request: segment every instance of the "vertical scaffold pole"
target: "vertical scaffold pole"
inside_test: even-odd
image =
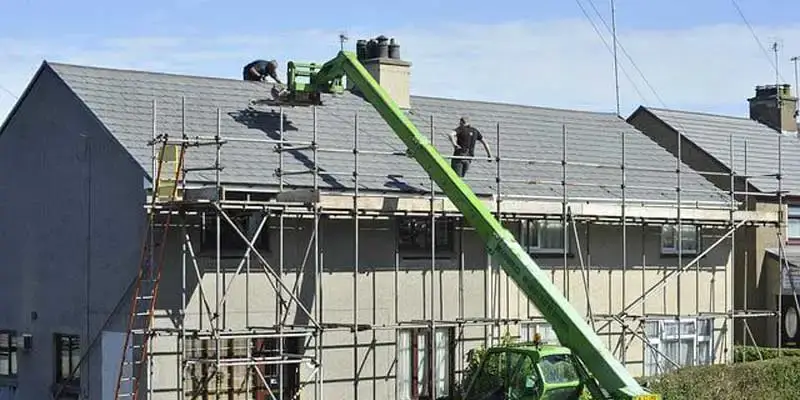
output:
[[[359,303],[358,298],[359,287],[358,283],[359,279],[359,229],[358,192],[359,179],[358,174],[358,140],[359,118],[358,111],[354,116],[354,130],[353,143],[354,165],[353,175],[355,184],[354,187],[353,206],[354,228],[354,249],[353,298],[353,339],[354,343],[353,350],[354,398],[359,399],[359,370],[360,364],[358,361],[359,350],[358,325],[359,321],[358,314]]]
[[[430,341],[431,345],[429,358],[430,362],[431,374],[430,394],[431,398],[436,398],[437,386],[437,367],[436,363],[437,345],[436,331],[435,312],[437,303],[435,290],[436,284],[436,248],[437,244],[436,239],[436,215],[434,206],[435,202],[435,192],[436,184],[432,178],[430,178],[430,195],[429,199],[430,211],[431,241],[431,263],[430,280],[431,284],[430,297]],[[435,133],[434,116],[430,115],[430,137],[431,145],[435,147]]]
[[[624,131],[620,133],[621,151],[621,163],[620,167],[621,177],[621,197],[622,203],[621,208],[622,230],[622,290],[622,304],[627,304],[626,296],[627,278],[627,269],[628,265],[627,258],[627,226],[626,203],[626,151],[626,140]],[[622,346],[621,363],[626,366],[627,353],[626,338],[626,331],[623,327],[621,330],[621,339]]]

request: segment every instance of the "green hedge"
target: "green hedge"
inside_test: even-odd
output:
[[[778,348],[767,348],[751,346],[738,346],[734,348],[734,362],[756,361],[761,359],[766,360],[778,358]],[[800,349],[781,349],[781,352],[784,357],[789,356],[796,357],[800,356]]]
[[[737,399],[800,399],[800,357],[785,357],[759,361],[684,368],[658,378],[648,379],[644,382],[653,392],[661,394],[665,400],[712,399],[718,400]]]

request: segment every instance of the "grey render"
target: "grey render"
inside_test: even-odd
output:
[[[0,314],[0,325],[34,334],[34,354],[20,358],[20,370],[37,372],[20,376],[20,398],[46,398],[52,378],[52,332],[81,334],[83,350],[99,330],[124,330],[125,302],[119,302],[136,271],[143,226],[144,179],[149,175],[151,150],[146,143],[153,134],[152,100],[157,99],[157,132],[179,137],[182,131],[181,97],[186,99],[185,131],[188,136],[216,134],[216,107],[222,107],[221,130],[223,136],[275,138],[280,126],[277,109],[248,114],[246,102],[264,95],[264,87],[250,82],[44,63],[0,133],[0,159],[3,164],[0,183],[4,201],[0,211],[0,252],[9,268],[0,269],[0,298],[7,304],[20,304]],[[672,170],[677,166],[674,156],[612,114],[595,113],[421,97],[413,97],[410,115],[423,133],[428,133],[429,114],[434,114],[436,145],[445,155],[451,151],[443,135],[456,124],[458,116],[467,113],[495,150],[495,123],[500,122],[501,157],[562,159],[562,123],[567,130],[567,159],[591,163],[621,164],[621,137],[625,136],[625,164]],[[351,93],[339,97],[325,96],[326,105],[318,108],[316,123],[321,147],[351,148],[355,111],[359,111],[360,148],[404,151],[401,143],[367,103]],[[278,158],[271,145],[225,144],[223,183],[275,189]],[[425,190],[429,182],[412,159],[364,156],[360,168],[378,176],[361,179],[365,191],[390,194]],[[604,184],[600,189],[586,186],[568,187],[570,197],[619,198],[620,169],[568,166],[567,181]],[[664,189],[628,189],[628,199],[675,200],[675,172],[658,173],[630,170],[626,183]],[[352,189],[352,157],[348,154],[322,153],[323,189],[332,191]],[[681,164],[685,200],[726,202],[725,194]],[[284,124],[286,138],[302,142],[311,140],[314,120],[310,107],[287,108]],[[506,163],[502,172],[503,179],[560,181],[561,167]],[[493,194],[495,163],[475,160],[466,181],[481,195]],[[82,370],[89,398],[99,398],[99,371],[116,360],[102,360],[90,355]],[[502,183],[503,193],[561,198],[560,186]],[[213,165],[211,148],[190,148],[187,158],[189,167]],[[287,169],[307,168],[311,155],[307,151],[286,155]],[[211,182],[213,175],[193,172],[189,180]],[[308,177],[286,179],[289,185],[309,185]],[[113,319],[106,319],[116,309]]]
[[[680,135],[682,160],[697,170],[728,174],[732,171],[736,174],[734,189],[741,194],[745,191],[755,194],[748,196],[740,194],[736,196],[750,210],[778,210],[778,189],[784,192],[782,211],[786,213],[786,203],[793,201],[800,192],[800,176],[796,172],[800,165],[800,140],[796,134],[783,134],[761,123],[749,118],[653,108],[641,106],[627,120],[634,126],[674,154],[678,154],[677,139]],[[763,310],[778,310],[777,295],[779,290],[778,263],[767,263],[779,248],[777,229],[773,227],[745,227],[736,236],[736,267],[735,305],[738,309]],[[777,336],[775,318],[754,318],[747,322],[758,344],[775,347]],[[708,180],[723,190],[730,190],[730,177],[708,175]],[[738,320],[735,332],[737,341],[749,341],[741,335],[743,320]],[[796,243],[785,243],[787,254],[796,252]],[[779,186],[777,177],[779,173],[782,179]]]

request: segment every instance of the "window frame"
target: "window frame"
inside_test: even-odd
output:
[[[7,374],[0,373],[0,378],[9,379],[13,379],[18,377],[19,348],[18,343],[17,333],[15,330],[5,329],[0,329],[0,336],[6,335],[8,337],[7,342],[8,343],[7,347],[0,346],[0,354],[7,354]],[[1,339],[0,343],[2,343]]]
[[[395,356],[398,367],[395,379],[395,395],[398,400],[409,400],[430,399],[431,389],[437,391],[436,382],[432,381],[433,364],[432,359],[438,356],[437,351],[431,352],[431,330],[427,328],[401,328],[396,331],[396,337]],[[437,327],[436,332],[442,333],[447,340],[444,358],[447,364],[445,368],[446,377],[436,376],[440,380],[444,380],[444,392],[435,394],[434,398],[438,398],[452,394],[454,390],[455,378],[455,346],[456,332],[453,327]],[[402,370],[403,360],[401,353],[408,351],[407,357],[408,365]],[[420,350],[424,352],[424,370],[420,372]],[[401,375],[406,369],[409,375],[408,379],[403,379]],[[437,348],[442,349],[442,342],[436,341]],[[401,339],[403,334],[408,336],[408,342]],[[401,347],[401,343],[407,343],[407,348]],[[423,377],[424,382],[420,383],[420,376]],[[402,397],[405,391],[409,397]],[[403,388],[404,382],[410,386]],[[420,345],[420,336],[424,341]],[[419,390],[421,385],[424,393]]]
[[[81,353],[81,340],[80,335],[60,333],[53,334],[54,344],[55,367],[54,371],[55,377],[55,384],[62,385],[69,391],[80,390],[81,384],[81,374],[80,367],[76,369],[75,374],[72,379],[66,380],[74,368],[80,363]],[[68,357],[68,369],[65,371],[62,370],[62,361],[64,354],[66,350]],[[65,349],[63,340],[67,341]]]
[[[660,232],[660,252],[662,256],[676,256],[679,254],[677,246],[679,234],[678,233],[678,224],[662,224]],[[702,244],[701,239],[700,227],[692,224],[681,224],[681,230],[688,231],[692,230],[694,233],[694,237],[695,249],[682,249],[680,254],[693,256],[694,255],[699,254],[699,250]],[[668,233],[667,230],[671,230],[673,246],[665,246],[665,238]],[[681,239],[681,246],[688,241]]]
[[[786,242],[794,244],[800,244],[800,235],[796,236],[791,235],[792,230],[791,229],[792,223],[800,224],[800,203],[793,204],[787,204],[786,219],[787,224],[786,227]]]
[[[519,327],[519,338],[521,342],[532,342],[536,333],[540,334],[542,342],[548,344],[561,345],[557,335],[552,327],[552,325],[546,322],[531,321],[533,322],[520,322]]]
[[[544,255],[562,255],[570,252],[571,239],[568,234],[564,242],[564,234],[570,225],[560,220],[546,219],[523,219],[518,222],[518,237],[521,244],[529,254]],[[546,242],[542,236],[547,229],[554,229],[553,226],[557,228],[562,247],[550,247],[538,245],[538,243]],[[537,232],[536,245],[532,245],[530,239],[530,231],[536,226]]]
[[[417,216],[399,216],[395,218],[395,229],[397,240],[397,249],[402,259],[431,259],[432,247],[436,247],[435,254],[435,259],[450,259],[455,251],[456,228],[457,220],[456,218],[444,216],[439,216],[435,218],[435,225],[436,241],[431,247],[430,235],[431,237],[430,216],[419,217]],[[408,235],[414,238],[422,237],[422,244],[417,244],[415,239],[409,243],[405,240]],[[446,238],[446,243],[442,244],[440,240],[442,237]],[[405,224],[416,224],[409,229]],[[406,231],[411,231],[410,235]],[[441,233],[444,229],[445,233]]]
[[[220,215],[220,232],[221,236],[220,247],[220,252],[235,253],[238,258],[250,247],[235,231],[224,217]],[[199,224],[200,238],[200,248],[199,253],[204,254],[214,253],[216,249],[216,213],[202,214]],[[263,212],[254,212],[228,213],[228,217],[235,223],[249,241],[255,233],[261,221],[265,216]],[[268,218],[254,244],[255,249],[262,253],[271,253],[270,224]]]
[[[653,376],[668,372],[677,368],[663,357],[667,357],[682,367],[697,365],[710,365],[714,363],[714,333],[715,329],[713,316],[702,318],[662,319],[652,319],[645,321],[645,338],[647,342],[644,347],[643,368],[643,376]],[[680,356],[680,345],[684,342],[692,342],[692,353],[691,364],[687,365],[677,358]],[[666,346],[669,342],[677,345],[678,354],[669,354]],[[692,324],[692,334],[683,334],[681,328],[682,324]],[[702,363],[701,360],[700,343],[707,343],[707,353],[704,357]],[[666,326],[677,325],[677,334],[667,334]],[[701,332],[702,321],[706,323],[707,328],[705,332]],[[655,325],[657,336],[649,335]]]

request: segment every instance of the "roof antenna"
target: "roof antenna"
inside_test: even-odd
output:
[[[340,50],[343,51],[344,51],[344,44],[348,39],[348,38],[345,32],[341,32],[339,35],[340,46]]]

